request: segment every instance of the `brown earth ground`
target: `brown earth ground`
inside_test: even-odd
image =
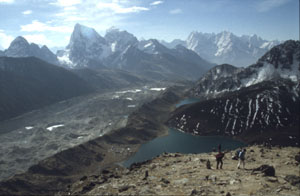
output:
[[[234,151],[230,151],[225,154],[223,169],[216,170],[215,153],[189,154],[185,155],[177,153],[160,155],[160,156],[140,164],[135,165],[128,169],[122,167],[103,170],[102,173],[93,175],[88,177],[84,176],[78,181],[71,186],[65,192],[61,192],[57,195],[151,195],[247,195],[299,195],[300,189],[300,164],[295,160],[295,155],[300,154],[300,149],[296,147],[265,147],[256,145],[247,148],[245,169],[237,169],[238,160],[233,160]],[[266,175],[261,171],[252,171],[264,164],[275,167],[275,176],[270,176]],[[207,169],[206,164],[208,159],[212,164],[212,169]],[[148,177],[144,176],[148,171]]]

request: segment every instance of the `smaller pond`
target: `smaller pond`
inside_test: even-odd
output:
[[[177,108],[183,105],[194,103],[198,102],[201,100],[198,98],[187,98],[181,101],[177,104],[176,103],[176,108]]]
[[[178,152],[186,154],[191,153],[198,153],[211,152],[213,148],[217,149],[218,145],[221,144],[223,150],[232,150],[241,147],[245,146],[245,144],[239,141],[237,141],[227,137],[217,136],[196,136],[189,134],[181,132],[175,129],[169,129],[169,134],[166,136],[157,138],[142,145],[137,153],[133,156],[127,160],[122,163],[123,166],[128,167],[133,163],[145,161],[153,158],[165,152],[173,153]]]

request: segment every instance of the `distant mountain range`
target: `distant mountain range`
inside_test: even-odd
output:
[[[217,34],[209,33],[192,32],[186,41],[177,39],[169,43],[153,39],[140,41],[133,35],[127,32],[114,28],[108,29],[104,37],[97,33],[94,29],[76,23],[69,43],[64,50],[58,50],[56,55],[51,52],[46,46],[40,47],[33,43],[29,44],[23,37],[17,37],[11,44],[7,50],[0,52],[0,56],[17,57],[24,57],[33,56],[50,63],[74,69],[87,68],[93,68],[100,65],[115,69],[120,69],[141,75],[149,78],[164,79],[187,79],[196,80],[208,70],[214,66],[214,63],[221,64],[226,63],[238,66],[243,66],[255,63],[264,53],[274,46],[280,43],[279,41],[267,41],[255,35],[238,37],[232,33],[225,31]],[[94,61],[94,65],[90,64]]]
[[[194,52],[183,47],[179,47],[172,49],[166,47],[156,40],[143,41],[139,42],[135,36],[127,32],[112,28],[107,31],[105,36],[101,37],[94,29],[78,24],[76,24],[69,43],[65,50],[61,50],[57,53],[59,61],[66,66],[74,68],[91,67],[89,63],[90,61],[99,62],[95,64],[100,64],[109,68],[120,69],[141,75],[148,78],[165,79],[163,78],[182,79],[197,79],[214,65],[203,59]]]
[[[268,142],[274,144],[279,144],[299,145],[299,120],[300,116],[299,112],[300,100],[299,96],[300,88],[300,41],[287,41],[273,48],[259,59],[257,63],[245,68],[237,68],[231,65],[225,64],[214,67],[203,76],[188,93],[188,96],[197,97],[200,102],[180,107],[174,114],[169,123],[173,126],[184,131],[198,135],[225,135],[242,138],[251,142]]]
[[[256,35],[250,35],[237,36],[230,32],[226,31],[217,34],[213,33],[203,33],[195,31],[191,33],[185,41],[177,39],[169,43],[164,41],[161,41],[164,45],[170,48],[174,48],[176,45],[180,44],[193,51],[203,58],[211,62],[218,64],[232,64],[239,67],[243,66],[247,66],[254,63],[265,53],[273,47],[281,43],[277,40],[271,41],[264,40]]]

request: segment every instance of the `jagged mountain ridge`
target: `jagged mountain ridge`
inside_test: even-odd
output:
[[[109,29],[103,39],[94,29],[78,24],[76,24],[69,44],[65,51],[59,51],[58,54],[60,61],[72,67],[85,67],[89,68],[88,62],[91,60],[102,64],[110,68],[125,70],[148,77],[152,77],[158,79],[166,78],[193,79],[197,79],[207,70],[212,66],[212,64],[204,60],[192,51],[180,48],[170,49],[167,48],[154,39],[139,42],[135,36],[125,31],[121,31],[115,28]]]
[[[21,36],[19,36],[13,40],[10,45],[8,49],[3,52],[3,56],[12,57],[28,57],[33,56],[41,59],[49,63],[54,64],[59,64],[58,60],[55,54],[54,54],[49,50],[47,46],[45,46],[45,45],[40,48],[38,45],[33,43],[29,44],[26,39]]]
[[[177,44],[180,44],[196,52],[200,56],[212,62],[219,64],[227,63],[228,64],[232,64],[239,67],[243,66],[247,66],[256,62],[263,54],[269,50],[274,46],[279,44],[280,42],[276,40],[270,41],[264,40],[256,35],[250,35],[252,36],[244,35],[239,37],[230,32],[226,31],[221,32],[216,34],[214,33],[205,33],[194,31],[188,37],[185,41],[177,39],[169,43],[161,42],[168,47],[173,47]]]
[[[194,87],[189,91],[188,96],[199,97],[200,102],[179,108],[170,119],[169,123],[173,126],[184,131],[195,134],[204,135],[219,134],[223,135],[236,136],[252,142],[263,142],[280,143],[278,140],[282,139],[291,145],[300,145],[296,142],[299,137],[299,104],[300,100],[299,96],[300,84],[299,86],[300,76],[299,66],[300,58],[300,41],[285,41],[287,42],[274,47],[261,58],[257,63],[246,68],[238,68],[226,64],[217,66],[212,69],[198,81]]]
[[[123,51],[130,45],[135,46],[138,44],[138,40],[137,39],[134,35],[129,33],[126,31],[122,31],[116,28],[113,28],[113,27],[108,30],[107,31],[104,37],[111,47],[111,51],[114,52],[119,51]]]
[[[69,43],[65,50],[61,50],[57,51],[57,56],[59,60],[60,64],[69,68],[81,68],[85,67],[90,68],[90,60],[109,67],[123,69],[127,71],[134,71],[136,73],[157,78],[175,78],[183,76],[184,79],[197,79],[207,70],[213,65],[203,60],[199,60],[200,63],[190,62],[191,51],[188,56],[173,54],[177,49],[175,45],[183,45],[201,57],[219,63],[231,63],[234,61],[242,61],[243,63],[254,62],[265,50],[278,43],[276,41],[270,42],[263,40],[257,36],[245,36],[239,37],[229,32],[224,32],[217,34],[208,34],[196,32],[192,32],[186,42],[178,39],[169,44],[162,42],[174,48],[172,49],[164,46],[155,39],[138,41],[136,37],[126,31],[121,31],[115,28],[108,29],[104,38],[93,29],[80,24],[76,24]],[[50,62],[50,52],[47,57],[40,57],[46,55],[32,55],[45,60],[54,64],[53,58]],[[185,68],[182,62],[192,65]],[[211,58],[212,56],[219,58],[218,62]],[[10,55],[13,56],[14,50],[11,50]],[[167,56],[164,54],[170,54],[174,57]],[[249,62],[247,59],[248,57],[252,59]],[[241,63],[234,63],[240,66]],[[24,56],[22,53],[18,56]],[[169,59],[175,57],[177,59]],[[157,56],[158,53],[162,56]]]

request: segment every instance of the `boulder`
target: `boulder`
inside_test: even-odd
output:
[[[118,191],[121,192],[127,191],[130,187],[131,186],[125,185],[121,187],[120,187]]]
[[[170,181],[164,178],[162,178],[161,181],[162,182],[166,184],[169,184],[170,182]]]
[[[261,165],[261,166],[257,168],[252,170],[252,174],[253,173],[257,171],[264,173],[265,176],[275,176],[275,168],[273,166],[265,165]]]

